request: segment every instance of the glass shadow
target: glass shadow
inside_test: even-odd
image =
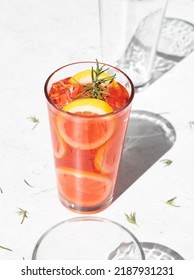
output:
[[[175,130],[171,124],[164,118],[161,115],[146,111],[135,110],[131,112],[130,120],[127,132],[121,160],[118,173],[114,196],[113,201],[115,200],[127,189],[143,174],[160,158],[174,145],[176,138],[176,134]]]
[[[175,66],[183,59],[187,57],[191,53],[194,51],[194,26],[192,23],[176,18],[172,18],[164,17],[163,24],[159,40],[155,58],[152,71],[152,76],[148,84],[150,85]],[[137,56],[141,54],[142,44],[145,40],[145,28],[148,28],[149,26],[152,15],[143,19],[143,23],[140,25],[131,41],[129,43],[122,57],[118,61],[118,65],[122,65],[122,61],[124,60],[126,65],[130,63],[131,50],[135,48]],[[143,29],[142,26],[146,26]],[[143,47],[146,48],[146,46]],[[138,90],[138,88],[135,89]]]

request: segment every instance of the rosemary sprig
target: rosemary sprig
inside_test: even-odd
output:
[[[40,122],[39,119],[34,116],[29,116],[27,119],[31,121],[31,122],[35,124],[32,128],[33,131]]]
[[[177,197],[174,197],[166,201],[166,205],[167,204],[174,207],[180,207],[180,205],[178,205],[174,204],[175,199],[177,199]]]
[[[133,212],[129,215],[125,213],[125,215],[129,223],[130,222],[132,224],[137,225],[136,217],[136,213],[134,212]]]
[[[21,224],[23,224],[23,223],[26,217],[27,218],[28,218],[27,214],[29,213],[25,210],[20,208],[17,208],[20,210],[16,213],[19,213],[17,214],[22,216]]]
[[[3,249],[9,251],[13,251],[11,249],[0,245],[0,249]]]
[[[108,75],[99,77],[109,69],[110,68],[103,68],[107,65],[102,65],[100,68],[98,60],[96,60],[96,69],[94,70],[93,66],[91,70],[91,75],[92,85],[89,85],[81,84],[83,87],[84,88],[82,92],[78,94],[77,94],[76,98],[79,97],[79,98],[83,97],[85,98],[89,98],[89,97],[98,99],[102,100],[106,100],[106,99],[109,95],[107,88],[114,80],[116,76],[116,74],[115,74],[112,76]],[[79,83],[80,82],[76,81],[77,82]]]
[[[159,161],[165,164],[164,165],[166,168],[166,166],[170,166],[173,162],[172,160],[168,159],[164,159]]]

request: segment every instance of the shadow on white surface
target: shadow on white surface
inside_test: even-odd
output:
[[[176,134],[175,130],[171,124],[164,118],[161,115],[146,111],[136,110],[138,111],[132,111],[128,128],[122,157],[119,169],[116,186],[115,190],[114,199],[115,200],[127,189],[145,172],[174,145],[176,138]]]

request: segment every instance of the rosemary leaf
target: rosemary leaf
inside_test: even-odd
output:
[[[0,186],[0,193],[3,193],[3,190]]]
[[[24,179],[24,183],[28,186],[33,188],[35,186],[33,186]]]
[[[174,204],[174,202],[177,198],[178,197],[174,197],[166,201],[166,205],[167,204],[174,207],[180,207],[180,205],[178,205]]]
[[[28,218],[27,214],[29,213],[25,210],[20,208],[17,208],[20,210],[16,213],[19,213],[17,214],[22,216],[21,224],[23,224],[23,223],[26,217],[27,218]]]
[[[172,160],[168,159],[164,159],[159,161],[165,164],[164,165],[166,168],[166,166],[170,166],[173,162]]]
[[[34,116],[29,116],[27,119],[31,121],[31,122],[35,124],[32,128],[33,131],[40,122],[39,119]]]
[[[8,250],[9,251],[13,251],[11,249],[0,245],[0,249]]]
[[[191,121],[188,123],[190,127],[191,129],[194,125],[194,121]]]
[[[137,213],[133,212],[129,215],[125,213],[125,215],[129,223],[130,222],[132,224],[137,225],[136,218],[136,214]]]

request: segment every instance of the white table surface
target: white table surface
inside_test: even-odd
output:
[[[66,209],[59,201],[57,193],[46,104],[43,89],[44,83],[48,75],[57,68],[72,61],[100,58],[100,44],[98,10],[97,1],[91,0],[57,0],[16,0],[0,1],[0,36],[1,40],[0,65],[0,120],[1,124],[0,139],[0,246],[11,249],[11,251],[0,248],[0,259],[11,260],[31,259],[33,249],[38,238],[50,227],[59,221],[80,215]],[[176,141],[173,147],[149,169],[107,209],[94,215],[113,219],[131,230],[137,237],[141,241],[155,242],[170,247],[187,259],[194,259],[194,125],[190,127],[189,122],[194,121],[194,77],[193,73],[194,65],[194,53],[192,53],[145,90],[135,95],[133,106],[133,110],[144,110],[155,113],[169,112],[163,116],[173,125],[176,131]],[[177,9],[173,9],[174,15],[194,23],[194,0],[178,0]],[[129,223],[123,213],[136,212],[138,226]],[[21,224],[22,217],[18,215],[19,208],[28,211],[28,218]],[[165,201],[177,196],[175,203],[181,207],[168,206]],[[33,129],[33,124],[27,117],[34,116],[41,122]],[[174,162],[169,167],[164,167],[160,159],[170,159]],[[26,185],[25,180],[33,186]]]

